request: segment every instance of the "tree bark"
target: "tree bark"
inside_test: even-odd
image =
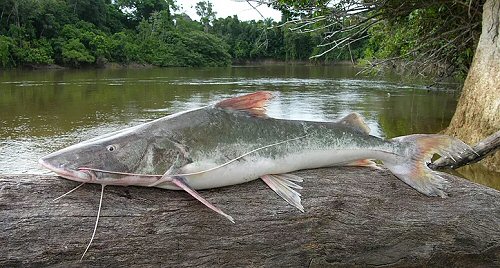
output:
[[[474,144],[497,131],[500,130],[500,22],[500,1],[496,0],[487,0],[483,7],[483,11],[482,32],[476,50],[472,64],[467,77],[465,81],[462,93],[458,103],[456,111],[446,132],[451,135],[459,138],[470,144]],[[491,156],[486,158],[482,162],[487,168],[500,172],[500,152],[497,152]]]
[[[77,183],[50,176],[21,175],[0,177],[0,211],[1,227],[0,267],[35,266],[75,267],[82,266],[198,267],[213,266],[239,267],[246,266],[257,267],[406,266],[425,266],[500,267],[500,192],[450,175],[449,199],[431,198],[421,195],[386,171],[352,167],[335,168],[300,171],[295,174],[304,177],[302,196],[305,214],[290,206],[260,181],[205,191],[200,193],[236,219],[235,225],[216,214],[184,192],[142,187],[106,187],[100,221],[95,240],[83,261],[78,262],[91,236],[99,200],[100,185],[86,185],[55,203],[50,200],[75,187]]]

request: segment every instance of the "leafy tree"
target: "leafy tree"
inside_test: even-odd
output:
[[[227,47],[222,40],[210,34],[202,32],[193,28],[188,32],[179,31],[184,28],[176,28],[173,24],[168,15],[163,11],[154,13],[148,21],[143,20],[138,27],[139,31],[138,35],[141,44],[143,56],[146,62],[161,66],[224,66],[230,63],[230,56],[227,51]],[[179,17],[182,25],[187,25],[186,21],[182,22],[182,17]]]
[[[14,56],[17,61],[22,64],[49,64],[53,63],[53,52],[52,47],[49,42],[45,39],[38,39],[40,40],[28,41],[22,41],[20,46],[16,46],[14,49]]]
[[[196,4],[195,8],[196,10],[196,14],[201,17],[200,18],[201,22],[204,27],[205,32],[208,32],[211,25],[216,18],[216,12],[213,11],[213,6],[211,2],[207,1],[201,1]]]
[[[269,58],[284,59],[284,49],[283,34],[282,29],[278,27],[271,21],[240,21],[237,16],[215,19],[211,32],[222,38],[229,46],[229,52],[234,60],[239,61],[251,60]]]
[[[305,60],[309,58],[312,54],[313,49],[315,46],[312,39],[310,34],[302,34],[295,32],[288,30],[290,29],[284,28],[284,36],[286,59],[289,60]]]
[[[77,19],[75,15],[71,11],[65,0],[43,0],[38,2],[38,6],[34,6],[36,11],[27,23],[32,25],[36,38],[48,38],[48,39],[56,37],[63,25],[74,23]],[[31,26],[25,25],[23,27],[29,27]]]
[[[317,41],[314,37],[300,37],[292,34],[285,36],[285,32],[280,28],[272,28],[278,24],[270,20],[262,21],[240,21],[236,16],[223,19],[216,19],[212,4],[208,1],[199,2],[196,8],[201,18],[200,22],[194,21],[185,14],[174,14],[177,9],[175,0],[5,0],[0,2],[0,24],[1,46],[1,66],[20,66],[28,64],[48,64],[55,63],[77,67],[85,65],[102,65],[109,61],[121,63],[141,62],[161,66],[224,66],[233,61],[242,61],[273,58],[280,59],[303,59],[308,57]]]
[[[79,23],[64,26],[61,32],[61,37],[54,42],[57,49],[60,49],[61,57],[62,62],[74,66],[78,66],[82,64],[86,64],[95,63],[99,65],[106,63],[111,56],[111,50],[112,42],[110,37],[90,23],[80,21]],[[71,46],[67,44],[71,42]]]
[[[64,43],[62,50],[62,56],[64,62],[73,66],[79,66],[83,63],[87,63],[89,64],[94,62],[95,58],[80,41],[79,39],[73,38]]]
[[[361,40],[371,38],[366,53],[368,57],[376,57],[369,59],[372,65],[377,65],[399,60],[410,61],[415,70],[421,72],[435,67],[444,74],[464,75],[469,67],[472,60],[472,54],[480,33],[481,17],[481,11],[485,0],[474,0],[467,4],[457,0],[431,1],[412,0],[403,2],[378,0],[374,1],[352,0],[333,2],[324,0],[316,1],[283,0],[271,3],[276,7],[281,9],[287,16],[293,29],[300,33],[311,32],[323,33],[322,48],[314,57],[319,57],[342,48],[357,44]]]
[[[227,50],[227,45],[219,38],[213,35],[199,31],[194,31],[182,37],[181,41],[183,45],[189,52],[189,57],[185,58],[184,59],[188,66],[207,66],[211,67],[222,66],[226,66],[230,64],[230,59],[231,57]]]
[[[177,31],[182,32],[199,31],[203,31],[203,26],[198,22],[193,20],[186,14],[176,14],[175,16],[174,14],[175,27]]]
[[[129,31],[121,31],[123,32],[116,33],[111,36],[109,48],[110,57],[110,61],[123,63],[140,62],[144,62],[144,60],[141,56],[141,47],[136,41],[136,36],[135,32]]]
[[[68,0],[68,4],[73,14],[80,20],[86,21],[91,23],[98,27],[102,27],[105,26],[106,20],[106,14],[107,10],[106,5],[108,1],[104,0]]]
[[[2,67],[6,67],[10,65],[11,65],[11,49],[13,45],[13,40],[9,37],[1,35],[0,36],[0,61],[2,65]]]
[[[13,25],[19,28],[23,26],[28,24],[29,20],[33,18],[37,11],[39,7],[39,2],[35,0],[6,0],[0,2],[0,6],[2,10],[2,16],[0,16],[3,30],[9,30],[9,26]]]
[[[144,19],[148,20],[155,12],[164,11],[171,17],[172,12],[178,8],[175,3],[175,0],[116,0],[120,8],[126,8],[131,10],[132,14],[132,20],[137,22],[137,23]]]

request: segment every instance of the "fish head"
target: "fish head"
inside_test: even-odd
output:
[[[137,180],[138,178],[122,173],[134,173],[141,162],[147,146],[147,140],[140,138],[138,134],[130,133],[119,133],[115,135],[99,137],[73,145],[50,154],[39,159],[40,164],[60,176],[67,179],[80,182],[95,183],[110,185],[133,185],[131,179]]]

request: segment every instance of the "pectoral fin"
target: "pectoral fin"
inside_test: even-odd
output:
[[[166,182],[172,182],[172,177],[178,170],[184,163],[185,162],[181,161],[186,159],[184,158],[181,159],[181,153],[177,154],[176,160],[174,162],[164,174],[162,177],[155,182],[147,186],[150,187],[160,187],[157,185],[159,185]]]
[[[265,175],[261,176],[261,179],[275,192],[286,201],[298,209],[302,212],[304,212],[304,208],[301,204],[301,194],[293,189],[302,189],[302,187],[294,182],[302,182],[303,180],[302,178],[295,175],[289,174],[274,174],[272,175]]]
[[[234,219],[229,215],[225,213],[221,210],[213,205],[187,184],[185,179],[183,177],[173,176],[171,182],[173,183],[177,186],[189,193],[192,196],[201,202],[209,208],[225,217],[233,223],[234,223]]]

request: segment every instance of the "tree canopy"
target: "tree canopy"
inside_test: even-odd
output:
[[[436,70],[443,75],[464,75],[469,68],[480,31],[483,0],[473,0],[466,2],[455,0],[431,1],[413,0],[404,2],[380,0],[308,1],[290,0],[268,1],[269,5],[282,11],[282,22],[276,22],[269,19],[257,21],[240,21],[237,16],[217,19],[211,1],[200,1],[195,7],[201,21],[195,21],[179,11],[179,4],[173,0],[6,0],[0,2],[0,67],[11,67],[38,64],[58,64],[77,67],[86,65],[97,66],[110,62],[125,63],[144,63],[162,66],[224,66],[231,63],[268,59],[293,61],[298,60],[330,61],[345,60],[358,61],[373,66],[397,62],[412,66],[420,72]]]
[[[290,60],[308,60],[319,40],[315,35],[303,35],[278,27],[278,23],[271,20],[251,21],[240,21],[237,16],[217,19],[212,4],[208,1],[201,1],[195,6],[201,21],[194,21],[188,16],[180,12],[178,3],[174,0],[6,0],[0,2],[0,67],[10,67],[45,64],[57,64],[76,67],[87,66],[98,66],[111,62],[124,63],[143,63],[161,66],[225,66],[233,62],[240,62],[263,59]]]
[[[280,9],[287,18],[287,24],[295,31],[301,33],[309,33],[314,32],[321,36],[320,50],[312,57],[320,57],[336,51],[340,48],[347,47],[362,43],[362,58],[372,66],[399,61],[404,63],[421,73],[432,70],[436,70],[442,75],[454,75],[465,76],[470,65],[481,31],[481,19],[484,0],[461,1],[457,0],[427,1],[421,0],[399,1],[375,0],[366,1],[362,0],[329,1],[325,0],[312,1],[290,0],[268,1],[268,4]]]

